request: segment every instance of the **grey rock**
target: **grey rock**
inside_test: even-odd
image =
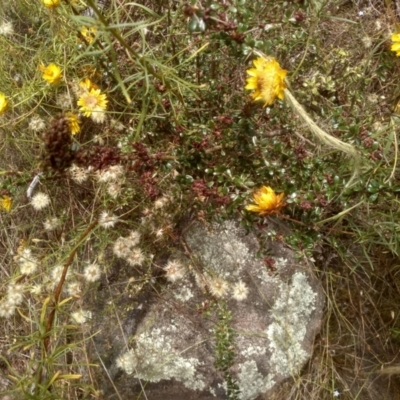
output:
[[[108,376],[112,384],[103,386],[105,397],[111,399],[116,389],[125,400],[138,398],[157,399],[227,399],[227,377],[232,378],[229,387],[239,388],[237,399],[252,400],[271,393],[278,384],[288,378],[298,375],[312,353],[314,338],[320,327],[324,300],[320,283],[312,276],[312,263],[297,258],[295,253],[280,241],[268,240],[268,246],[274,265],[273,273],[256,255],[259,249],[259,244],[255,234],[247,234],[236,222],[228,221],[221,224],[206,226],[196,222],[185,232],[186,252],[172,256],[172,267],[165,272],[171,282],[157,295],[148,295],[127,317],[123,324],[128,340],[124,342],[121,334],[116,334],[112,328],[107,330],[109,346],[108,359]],[[225,373],[215,367],[216,353],[224,345],[225,352],[220,353],[220,358],[234,353],[233,362],[225,361],[229,367]],[[226,331],[224,337],[229,339],[227,343],[216,339],[216,331],[224,318],[233,331]],[[95,340],[103,355],[108,349],[100,342],[105,339],[104,330]],[[229,312],[233,316],[229,322]],[[208,314],[210,306],[213,312]]]

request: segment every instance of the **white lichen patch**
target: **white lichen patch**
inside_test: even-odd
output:
[[[238,374],[238,378],[237,383],[239,387],[240,391],[239,396],[240,400],[252,400],[259,396],[262,393],[264,393],[271,388],[275,383],[271,375],[263,376],[258,370],[256,362],[253,360],[251,360],[239,365],[240,372]]]
[[[243,232],[234,221],[226,221],[221,225],[215,223],[205,236],[203,230],[193,233],[187,237],[188,245],[197,248],[202,262],[207,268],[216,272],[223,279],[235,282],[236,278],[240,276],[244,268],[249,261],[254,261],[254,257],[250,254],[247,246],[242,240]]]
[[[271,310],[271,314],[273,321],[267,329],[267,336],[270,342],[269,347],[272,353],[270,360],[271,370],[280,375],[287,376],[297,373],[309,356],[302,346],[306,333],[306,329],[312,312],[315,308],[316,293],[312,289],[308,282],[305,273],[296,272],[292,278],[292,284],[281,283],[280,288],[280,294]]]
[[[242,356],[246,357],[250,357],[256,355],[262,355],[266,353],[266,347],[258,346],[254,346],[250,345],[250,346],[244,349],[241,353]]]
[[[184,286],[177,289],[173,292],[173,296],[178,300],[185,303],[186,302],[191,299],[194,295],[190,288],[186,286]]]
[[[135,378],[151,382],[158,382],[162,380],[168,380],[175,379],[181,382],[188,388],[195,390],[203,390],[205,386],[204,377],[196,369],[202,363],[197,359],[192,357],[184,358],[182,352],[176,351],[169,334],[157,328],[140,334],[136,337],[136,347],[121,355],[116,362],[117,366],[123,369],[129,374],[134,374]]]

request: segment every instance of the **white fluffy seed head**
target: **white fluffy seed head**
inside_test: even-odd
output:
[[[116,256],[120,258],[124,258],[128,257],[132,247],[129,238],[119,237],[115,242],[113,248],[113,252]]]
[[[29,290],[32,295],[37,296],[41,294],[42,292],[42,285],[38,284],[33,285],[30,289],[31,290]]]
[[[100,215],[99,219],[99,223],[103,228],[108,229],[114,227],[115,225],[118,221],[118,217],[106,211],[103,211]]]
[[[168,197],[164,196],[158,199],[154,202],[154,208],[156,209],[160,209],[162,208],[168,203],[169,199]]]
[[[164,268],[165,272],[166,279],[172,282],[182,279],[186,272],[186,268],[184,264],[177,260],[170,260]]]
[[[92,315],[91,311],[88,311],[80,309],[78,311],[74,312],[71,314],[71,318],[78,324],[83,324],[89,319],[93,316]]]
[[[145,259],[144,255],[141,249],[139,248],[134,248],[125,259],[131,266],[141,266],[143,263]]]
[[[138,231],[134,230],[133,230],[128,237],[129,241],[130,239],[131,246],[135,246],[139,244],[141,238],[141,234]]]
[[[117,367],[123,369],[128,375],[133,373],[134,372],[137,365],[137,360],[135,356],[134,351],[131,349],[120,356],[116,361],[116,363]]]
[[[240,301],[244,300],[247,298],[249,289],[248,288],[242,281],[238,281],[233,287],[233,291],[232,296],[235,300]]]
[[[42,192],[38,192],[32,197],[31,202],[32,207],[36,210],[41,210],[47,207],[50,203],[50,197],[46,194]]]
[[[106,119],[106,115],[102,108],[100,107],[95,107],[92,112],[90,118],[96,123],[104,123]]]
[[[72,99],[69,93],[68,92],[64,92],[57,96],[56,103],[61,108],[64,110],[71,110],[72,108]]]
[[[225,297],[228,291],[229,287],[228,283],[223,279],[219,277],[213,277],[215,278],[210,278],[208,281],[208,286],[211,293],[213,295],[218,298],[220,298]]]
[[[31,257],[31,258],[23,260],[20,263],[20,270],[23,275],[30,275],[34,273],[37,269],[38,267],[38,263],[36,258],[35,257]]]
[[[81,284],[81,283],[77,281],[73,281],[68,284],[66,288],[66,292],[71,296],[79,296],[79,293],[80,295],[82,289]]]
[[[107,186],[107,192],[112,198],[116,199],[121,193],[122,188],[120,183],[118,182],[110,182]]]
[[[49,283],[49,286],[53,288],[57,286],[61,278],[64,268],[64,266],[63,265],[59,265],[55,267],[54,267],[50,274],[50,277],[51,279]],[[70,268],[68,268],[66,276],[66,280],[70,278],[71,272]]]
[[[0,302],[0,317],[5,318],[9,318],[13,316],[15,312],[16,307],[15,305],[10,303],[6,300],[4,300]]]
[[[25,287],[23,285],[17,284],[10,284],[10,285],[7,290],[6,301],[7,302],[12,305],[16,306],[22,303],[23,299],[23,295]]]
[[[29,127],[32,131],[36,132],[40,132],[44,130],[46,127],[44,120],[37,115],[34,115],[31,119],[29,123]]]
[[[43,223],[45,231],[52,231],[56,229],[60,226],[60,221],[58,218],[54,217],[44,220],[46,221]]]
[[[98,280],[100,278],[101,274],[101,270],[99,265],[95,263],[91,263],[93,264],[89,264],[84,270],[84,278],[89,282],[94,282]]]
[[[81,167],[77,167],[74,163],[69,169],[68,171],[72,179],[79,184],[85,182],[88,178],[90,174],[90,170]]]
[[[5,22],[1,23],[0,28],[0,35],[6,36],[10,36],[14,34],[14,29],[12,23],[7,21],[8,22]]]
[[[121,165],[113,165],[104,170],[98,171],[96,175],[97,177],[98,182],[114,182],[120,179],[122,175],[123,175],[125,171],[123,166]]]

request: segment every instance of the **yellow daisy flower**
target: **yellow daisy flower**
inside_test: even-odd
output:
[[[42,0],[42,4],[43,3],[45,7],[50,8],[54,8],[58,6],[59,6],[60,3],[59,0]]]
[[[86,78],[79,82],[79,86],[83,91],[88,92],[92,89],[98,89],[98,86],[89,79],[90,78]]]
[[[8,104],[8,100],[6,96],[2,93],[0,91],[0,115],[4,113],[6,111]]]
[[[78,115],[71,113],[67,113],[66,115],[68,119],[69,125],[71,132],[72,135],[74,135],[80,132],[80,123]]]
[[[0,208],[4,209],[5,211],[10,212],[12,204],[12,199],[10,196],[4,195],[0,200]]]
[[[284,193],[277,195],[271,187],[267,186],[263,186],[253,194],[253,199],[256,204],[247,205],[246,210],[259,213],[261,215],[267,215],[275,213],[279,213],[280,208],[282,208],[285,204],[282,200],[284,196]]]
[[[43,73],[42,78],[45,80],[50,84],[58,84],[62,77],[62,71],[60,67],[53,63],[52,63],[47,66],[41,65],[40,68]]]
[[[101,93],[101,89],[90,89],[90,90],[82,94],[78,100],[77,104],[80,106],[80,111],[87,117],[92,117],[93,120],[98,123],[104,122],[105,116],[104,111],[106,110],[108,101],[106,95]]]
[[[391,36],[391,39],[393,43],[391,47],[391,50],[395,52],[396,52],[396,56],[400,56],[400,33],[396,33]]]
[[[246,71],[249,76],[247,79],[245,89],[254,90],[254,91],[251,95],[255,102],[261,100],[264,102],[264,107],[272,104],[276,98],[283,99],[286,86],[284,81],[287,73],[287,71],[281,68],[278,62],[273,58],[259,57],[253,61],[254,67]]]
[[[83,26],[80,32],[88,44],[92,43],[96,36],[97,32],[97,31],[96,27],[90,27],[88,28]]]

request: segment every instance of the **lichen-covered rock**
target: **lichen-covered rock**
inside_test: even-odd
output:
[[[186,254],[173,256],[165,268],[167,278],[170,282],[156,300],[147,309],[145,315],[132,332],[128,348],[121,349],[111,369],[114,383],[125,399],[136,399],[143,390],[149,399],[228,399],[252,400],[269,393],[283,380],[297,375],[311,354],[315,335],[319,328],[323,304],[323,296],[319,284],[310,271],[310,264],[295,257],[295,253],[279,241],[270,240],[268,244],[270,255],[267,264],[255,256],[260,247],[254,234],[246,234],[236,222],[228,221],[219,225],[205,226],[199,223],[192,225],[185,234]]]

